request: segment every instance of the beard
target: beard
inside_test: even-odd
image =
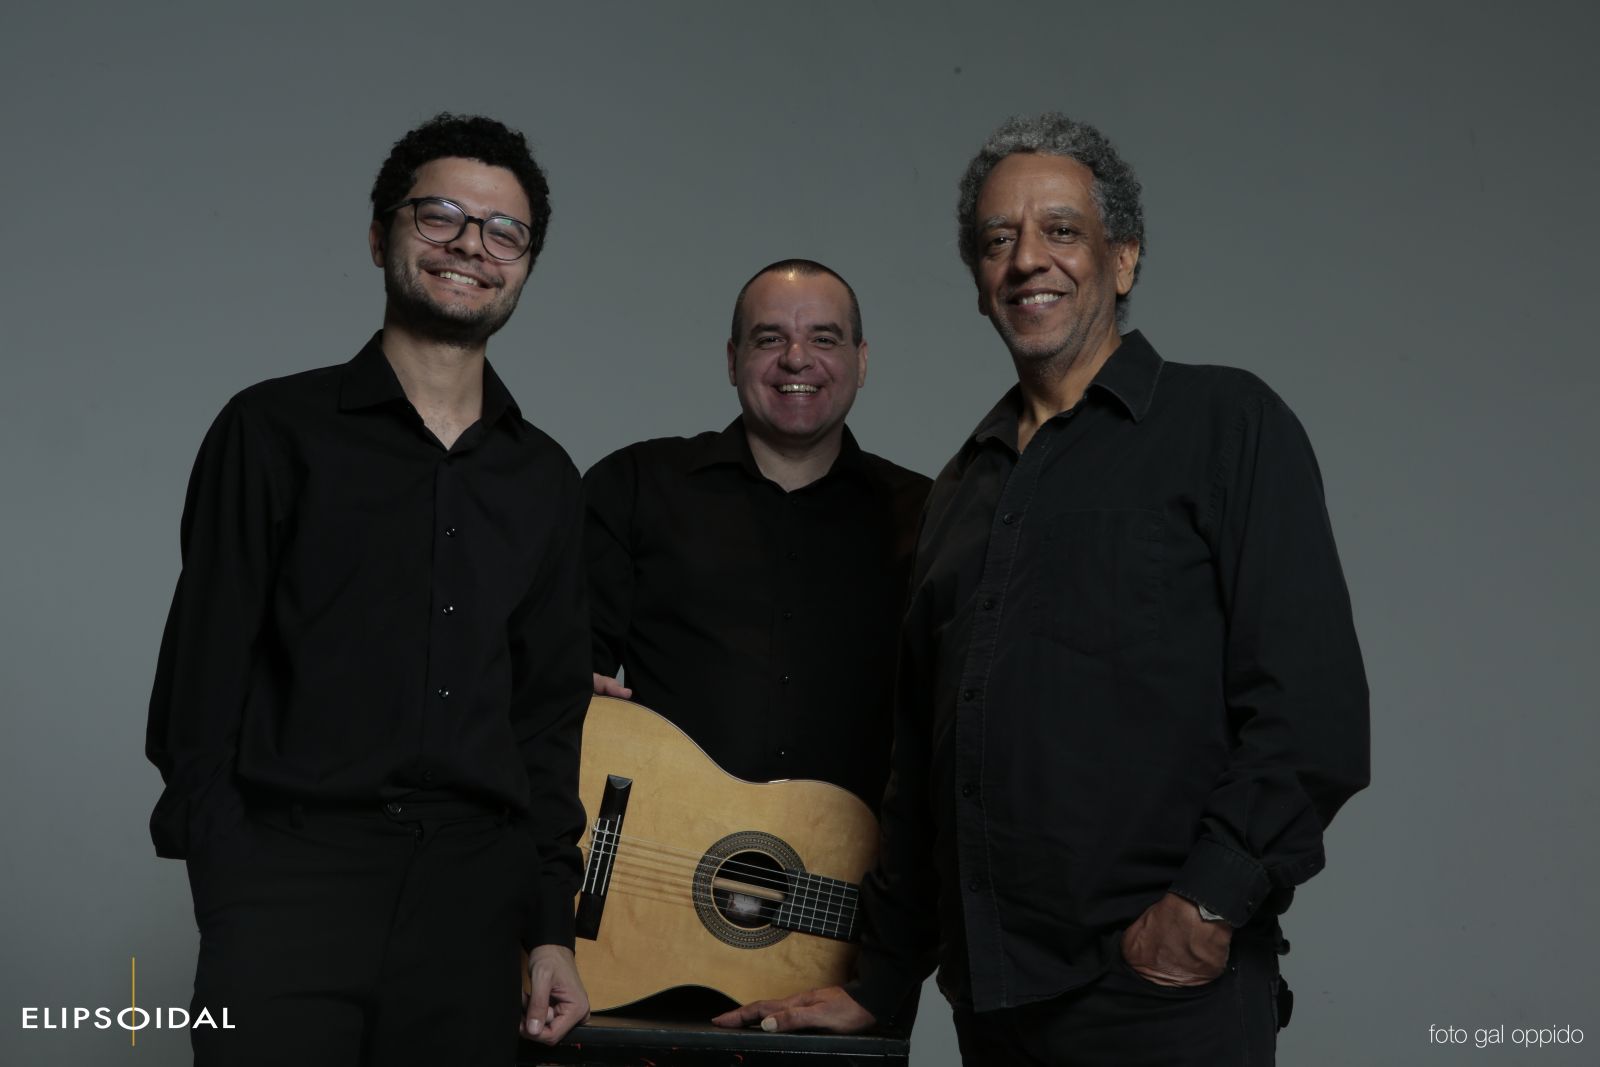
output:
[[[391,257],[385,263],[384,274],[389,314],[417,336],[451,347],[474,348],[481,346],[509,320],[520,298],[521,285],[513,289],[502,288],[497,299],[481,307],[471,308],[439,302],[425,290],[419,276],[421,267],[407,263],[402,263]]]
[[[1112,337],[1116,336],[1114,304],[1103,308],[1075,307],[1073,317],[1054,333],[1021,333],[1005,315],[993,314],[989,316],[993,326],[1017,363],[1040,369],[1050,368],[1058,372],[1065,372],[1085,357],[1093,354],[1089,346],[1109,331]],[[1083,293],[1078,290],[1065,299],[1077,300]]]

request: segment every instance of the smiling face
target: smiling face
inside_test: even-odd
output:
[[[1118,341],[1115,304],[1117,294],[1130,291],[1139,250],[1137,244],[1112,245],[1107,239],[1093,194],[1093,172],[1074,159],[1040,153],[1016,153],[996,164],[979,193],[976,211],[978,258],[975,274],[980,312],[989,317],[1018,363],[1061,359],[1068,365],[1110,350]]]
[[[479,225],[470,221],[454,240],[437,244],[420,236],[413,217],[415,206],[405,206],[370,227],[369,242],[374,263],[384,269],[388,306],[386,319],[429,340],[455,345],[480,346],[510,318],[529,272],[528,256],[508,262],[493,258],[484,250]],[[500,213],[526,222],[530,213],[528,198],[512,171],[465,158],[450,157],[432,160],[417,169],[416,180],[406,197],[438,197],[452,201],[473,216],[485,218]]]
[[[852,340],[849,292],[833,276],[782,270],[760,275],[746,288],[740,313],[741,335],[730,340],[727,347],[729,378],[738,391],[746,431],[782,452],[804,451],[837,440],[857,392],[866,379],[867,345]]]

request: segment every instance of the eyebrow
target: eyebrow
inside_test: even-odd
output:
[[[1059,205],[1046,208],[1043,215],[1048,221],[1081,221],[1089,217],[1086,213],[1068,205]],[[1012,219],[1005,215],[995,215],[982,220],[979,227],[980,233],[995,229],[1010,227],[1015,225]]]
[[[426,199],[443,201],[452,204],[466,213],[475,217],[479,217],[473,208],[452,197],[436,194],[422,194],[414,199]],[[531,225],[511,212],[495,209],[491,209],[481,216],[485,219],[498,218],[506,218],[525,226]]]
[[[808,324],[803,332],[828,332],[840,337],[844,335],[843,329],[837,324],[830,322],[816,324]],[[750,337],[762,333],[769,332],[784,333],[786,328],[782,325],[774,323],[754,323],[749,332]]]

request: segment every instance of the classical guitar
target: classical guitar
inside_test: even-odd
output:
[[[858,883],[876,855],[877,827],[873,814],[857,796],[833,784],[800,780],[755,784],[726,774],[676,726],[637,703],[596,695],[590,704],[583,740],[580,791],[591,822],[582,842],[587,859],[577,905],[577,963],[594,1009],[615,1008],[671,988],[703,985],[743,1003],[843,981],[849,973],[858,921]]]

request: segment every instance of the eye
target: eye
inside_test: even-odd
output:
[[[1059,240],[1075,240],[1079,235],[1079,231],[1072,226],[1064,225],[1059,225],[1052,228],[1050,232],[1052,237]]]
[[[836,346],[838,343],[837,339],[829,335],[820,335],[812,339],[812,344],[820,347],[829,348]]]
[[[780,345],[784,342],[780,336],[770,334],[756,336],[754,344],[758,347],[771,347],[775,345]]]

